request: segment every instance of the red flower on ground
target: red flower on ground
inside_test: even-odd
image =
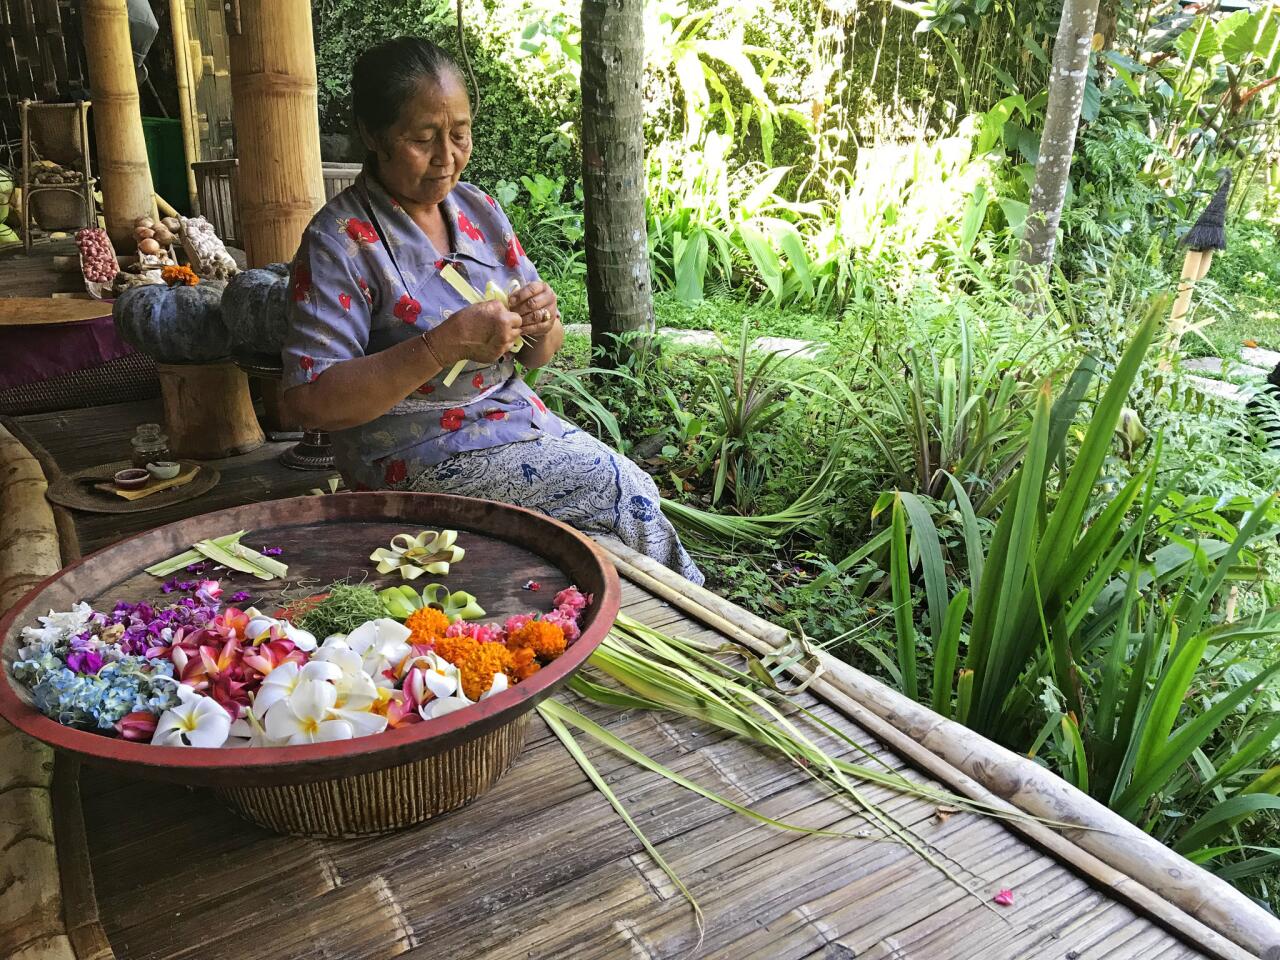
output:
[[[509,238],[507,242],[506,253],[506,264],[510,269],[514,269],[518,267],[520,259],[526,255],[517,237],[513,234]]]
[[[346,221],[344,229],[349,238],[358,243],[373,244],[377,242],[378,238],[377,232],[371,223],[356,218],[352,218]]]
[[[473,241],[483,241],[483,234],[469,219],[464,212],[459,211],[458,216],[458,226],[460,231],[466,236]]]
[[[425,383],[417,389],[417,392],[425,395],[433,393],[435,391],[435,387],[429,383]]]
[[[407,477],[407,469],[405,461],[401,459],[397,459],[389,462],[386,467],[384,475],[384,480],[388,485],[402,483]]]
[[[477,372],[472,379],[472,385],[477,389],[484,387],[484,374]]]
[[[352,300],[351,295],[344,291],[339,293],[338,299],[344,311],[349,310]]]
[[[421,313],[421,304],[415,299],[404,293],[393,309],[394,315],[406,324],[414,324]]]
[[[505,411],[497,410],[493,410],[485,413],[484,418],[491,421],[501,421],[507,419],[507,414]]]
[[[309,267],[304,264],[300,264],[295,267],[293,282],[292,295],[295,302],[302,302],[306,300],[312,287],[312,277]]]
[[[443,429],[451,431],[455,431],[461,428],[465,417],[465,411],[461,408],[451,408],[442,415],[440,422]]]
[[[535,393],[531,397],[531,401],[534,407],[540,412],[544,414],[547,413],[547,407]]]

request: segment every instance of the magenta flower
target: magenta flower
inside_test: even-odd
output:
[[[1012,890],[1007,888],[999,890],[992,899],[994,903],[1003,906],[1011,906],[1014,902],[1014,895]]]
[[[571,586],[555,594],[554,603],[557,608],[568,608],[571,613],[578,614],[589,605],[591,598],[581,593],[576,586]]]
[[[96,650],[88,649],[73,650],[67,655],[66,662],[67,667],[75,673],[87,673],[95,676],[103,665],[103,657]]]
[[[249,592],[241,590],[233,594],[230,598],[230,602],[235,603],[242,603],[249,600],[251,596]]]
[[[118,734],[125,740],[150,742],[156,729],[158,717],[152,713],[144,711],[135,711],[126,715],[116,722],[115,727]]]

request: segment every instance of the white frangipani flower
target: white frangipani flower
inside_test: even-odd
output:
[[[151,741],[152,745],[173,746],[189,746],[207,748],[221,747],[227,740],[231,725],[231,719],[227,711],[214,700],[199,694],[186,685],[179,685],[178,692],[180,703],[161,714]]]
[[[313,660],[300,667],[295,661],[287,661],[270,672],[262,682],[254,699],[253,706],[259,717],[264,716],[267,710],[281,699],[290,695],[301,681],[310,680],[336,681],[342,677],[342,670],[334,664],[325,661]]]
[[[268,737],[291,745],[341,740],[378,733],[385,729],[387,718],[365,711],[338,707],[338,688],[332,683],[321,680],[302,680],[291,694],[275,703],[265,714],[264,727]]]

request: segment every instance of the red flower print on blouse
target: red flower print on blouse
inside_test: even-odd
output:
[[[421,303],[407,294],[402,296],[393,309],[394,315],[403,322],[407,324],[415,323],[421,312]]]
[[[298,362],[301,369],[306,372],[307,381],[310,382],[314,379],[313,366],[314,368],[314,361],[312,357],[308,355],[303,355]]]
[[[292,295],[295,302],[302,302],[306,300],[312,287],[312,277],[309,267],[304,264],[298,264],[295,269],[293,283]]]
[[[378,238],[377,232],[371,223],[355,218],[350,218],[345,222],[344,229],[348,237],[357,243],[373,244],[377,242]]]
[[[483,374],[478,372],[472,379],[472,385],[477,389],[484,387],[484,378]]]
[[[459,211],[458,216],[458,227],[461,232],[473,241],[483,241],[483,234],[469,219],[464,212]]]
[[[545,405],[537,395],[533,394],[531,397],[531,401],[533,405],[539,412],[544,414],[547,413],[547,409]]]
[[[397,484],[403,482],[407,477],[407,469],[405,461],[401,459],[397,459],[389,462],[386,467],[384,475],[385,482],[389,484]]]
[[[435,268],[439,271],[443,270],[447,263],[447,261],[443,259],[437,259],[434,264]]]
[[[373,299],[371,290],[367,281],[364,277],[358,277],[358,285],[364,297],[371,307],[373,303]]]
[[[460,429],[464,421],[465,415],[465,411],[461,408],[451,408],[442,415],[440,423],[442,428],[446,430],[453,431]]]
[[[428,395],[435,391],[435,387],[429,383],[425,383],[418,388],[417,387],[417,392],[421,394]]]
[[[484,414],[484,419],[491,421],[501,421],[507,419],[507,412],[500,410],[491,410]]]
[[[495,209],[497,209],[497,203],[495,199],[490,195],[486,194],[485,197],[486,201]]]
[[[344,291],[339,293],[338,299],[345,312],[349,311],[352,299],[349,293]]]
[[[506,247],[506,266],[511,269],[516,269],[519,265],[520,258],[524,257],[525,253],[517,237],[513,234],[508,239]]]

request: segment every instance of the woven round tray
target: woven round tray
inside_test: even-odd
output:
[[[220,472],[210,466],[183,460],[182,464],[183,472],[194,466],[199,466],[199,471],[193,479],[181,486],[165,489],[136,500],[127,500],[114,493],[97,489],[94,482],[109,482],[115,473],[133,466],[131,462],[123,461],[88,468],[61,476],[50,485],[46,495],[51,502],[75,510],[98,513],[135,513],[148,511],[194,499],[210,490],[219,482]]]

